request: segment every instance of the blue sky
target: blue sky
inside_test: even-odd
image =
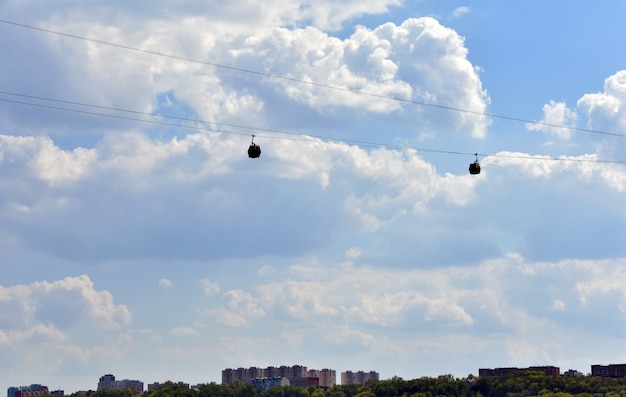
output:
[[[476,374],[481,367],[552,365],[588,373],[592,364],[622,363],[626,299],[626,191],[626,54],[624,49],[626,4],[616,0],[601,3],[365,0],[353,1],[231,1],[227,4],[155,1],[128,5],[72,1],[51,4],[24,0],[0,2],[0,358],[0,388],[37,383],[71,392],[96,388],[98,378],[106,373],[146,382],[220,382],[222,368],[299,364],[318,369],[379,371],[381,378]],[[248,159],[245,153],[253,133],[263,152],[259,159]],[[476,177],[466,172],[477,151],[483,172]]]

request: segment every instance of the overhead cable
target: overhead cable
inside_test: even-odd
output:
[[[237,135],[248,136],[249,132],[239,132],[231,130],[206,127],[210,125],[266,132],[270,135],[255,135],[267,139],[273,139],[310,142],[311,137],[330,144],[353,144],[363,147],[382,148],[405,151],[411,151],[455,155],[521,159],[594,163],[603,163],[626,164],[624,160],[605,160],[561,157],[557,158],[552,157],[508,154],[487,154],[424,148],[367,141],[344,139],[338,140],[337,138],[279,130],[224,123],[159,114],[84,103],[9,92],[0,90],[0,94],[44,101],[88,108],[159,118],[174,120],[193,124],[179,124],[145,118],[125,116],[121,115],[53,105],[0,98],[0,102],[3,102],[82,114],[160,125],[171,127]],[[291,137],[279,137],[275,134],[289,135]]]
[[[192,63],[200,64],[217,68],[272,78],[338,91],[382,99],[395,101],[409,104],[477,115],[497,119],[519,122],[541,126],[555,128],[562,128],[575,131],[620,137],[626,137],[626,134],[596,130],[592,129],[525,119],[519,117],[509,116],[477,111],[450,106],[378,94],[364,91],[318,83],[291,77],[253,70],[211,62],[145,49],[134,47],[127,45],[109,42],[77,35],[34,26],[16,22],[0,19],[0,23],[46,33],[118,48]]]

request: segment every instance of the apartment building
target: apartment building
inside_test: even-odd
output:
[[[317,369],[308,370],[306,366],[298,365],[287,366],[260,368],[256,367],[231,369],[229,368],[222,371],[222,384],[228,384],[236,382],[237,380],[250,383],[251,379],[265,379],[286,378],[290,385],[303,387],[312,386],[327,388],[334,386],[336,383],[336,370],[328,369],[315,370]]]
[[[266,369],[254,367],[246,368],[239,367],[241,368],[233,369],[228,368],[222,371],[222,384],[230,384],[234,383],[238,380],[243,382],[247,382],[251,379],[269,377],[266,372]]]
[[[286,386],[290,385],[289,380],[283,377],[266,377],[262,378],[255,378],[248,381],[250,383],[255,387],[257,391],[261,391],[268,390],[271,388],[281,386]]]
[[[626,378],[626,364],[610,364],[605,366],[603,365],[591,365],[591,375],[594,376],[616,378]]]
[[[136,380],[130,380],[126,379],[122,380],[116,380],[114,375],[110,374],[107,374],[101,377],[100,377],[97,388],[98,391],[106,389],[125,389],[129,388],[143,392],[143,382]]]
[[[276,367],[270,366],[265,369],[267,377],[284,377],[292,381],[301,378],[307,378],[307,367],[300,365],[295,365],[293,366],[284,366]]]
[[[341,372],[341,384],[365,384],[369,379],[379,380],[379,373],[374,371],[365,372],[363,371],[354,372],[352,371]]]
[[[222,371],[222,384],[226,384],[233,383],[238,380],[244,382],[248,382],[252,379],[259,378],[287,378],[290,382],[298,378],[306,378],[307,368],[300,365],[295,365],[293,366],[287,366],[260,368],[256,367],[232,369],[228,368]]]
[[[560,376],[560,368],[553,366],[533,366],[528,368],[506,367],[492,369],[488,369],[484,368],[479,369],[479,377],[506,376],[522,372],[531,371],[536,371],[545,373],[546,375],[555,376]]]
[[[48,387],[43,385],[37,384],[32,384],[29,386],[9,387],[7,390],[7,397],[32,397],[41,396],[49,393]]]
[[[318,370],[312,369],[307,372],[307,377],[311,379],[318,378],[318,387],[324,388],[328,388],[332,387],[336,385],[336,371],[334,370],[325,368],[325,369]]]
[[[190,388],[190,384],[183,382],[167,382],[165,383],[155,382],[153,383],[149,383],[147,386],[147,391],[151,391],[156,390],[169,384],[171,384],[184,387],[185,388]]]

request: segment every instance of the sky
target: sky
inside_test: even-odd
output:
[[[626,281],[626,2],[396,0],[138,1],[134,2],[1,0],[0,11],[0,389],[37,383],[69,393],[95,389],[102,374],[150,382],[220,383],[223,368],[303,365],[311,369],[346,371],[378,371],[380,378],[478,374],[478,368],[547,365],[589,373],[592,364],[626,363]],[[255,160],[246,155],[253,134],[263,153]],[[483,172],[470,176],[467,166],[478,158]]]

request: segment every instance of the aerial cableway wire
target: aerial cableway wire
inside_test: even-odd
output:
[[[353,144],[364,147],[393,149],[394,150],[424,152],[454,155],[490,157],[501,158],[513,158],[529,160],[540,160],[597,163],[603,163],[626,164],[626,160],[595,160],[579,158],[572,158],[562,157],[558,158],[543,156],[526,156],[510,154],[486,154],[455,151],[423,148],[367,141],[344,139],[340,139],[324,136],[264,128],[254,127],[173,116],[156,113],[151,113],[72,101],[15,93],[0,90],[0,95],[7,95],[43,101],[58,103],[75,106],[150,117],[167,119],[196,124],[196,125],[172,123],[158,120],[126,116],[115,114],[53,105],[0,98],[0,102],[3,102],[69,112],[147,123],[171,127],[238,135],[248,136],[249,133],[239,132],[207,127],[209,125],[265,132],[270,135],[255,135],[268,139],[312,142],[305,137],[314,138],[329,144]],[[276,134],[290,135],[288,137],[277,137]]]
[[[173,127],[228,134],[249,136],[251,134],[208,127],[206,125],[213,125],[244,129],[279,134],[291,135],[293,137],[278,137],[274,135],[255,135],[268,139],[312,142],[305,137],[315,138],[326,143],[339,145],[349,143],[365,147],[378,148],[386,148],[400,150],[413,150],[421,152],[427,152],[458,155],[475,155],[471,153],[422,148],[347,139],[340,139],[317,135],[254,127],[186,118],[155,113],[150,113],[96,105],[91,105],[83,103],[45,98],[19,94],[14,94],[0,91],[0,94],[21,96],[36,99],[99,109],[145,116],[155,117],[195,123],[203,125],[178,124],[150,119],[131,117],[108,113],[101,113],[94,111],[29,102],[0,98],[0,102],[3,102],[69,112],[133,121],[148,123]]]
[[[483,112],[426,102],[378,94],[342,87],[333,86],[276,74],[258,71],[206,61],[151,50],[134,47],[127,45],[109,42],[105,41],[34,26],[16,22],[0,19],[0,23],[69,38],[122,49],[137,52],[193,63],[239,72],[270,78],[280,79],[288,81],[327,89],[399,102],[421,106],[471,114],[497,119],[519,122],[547,127],[562,128],[574,131],[621,137],[626,137],[626,134],[602,131],[592,129],[545,122],[516,117]]]

